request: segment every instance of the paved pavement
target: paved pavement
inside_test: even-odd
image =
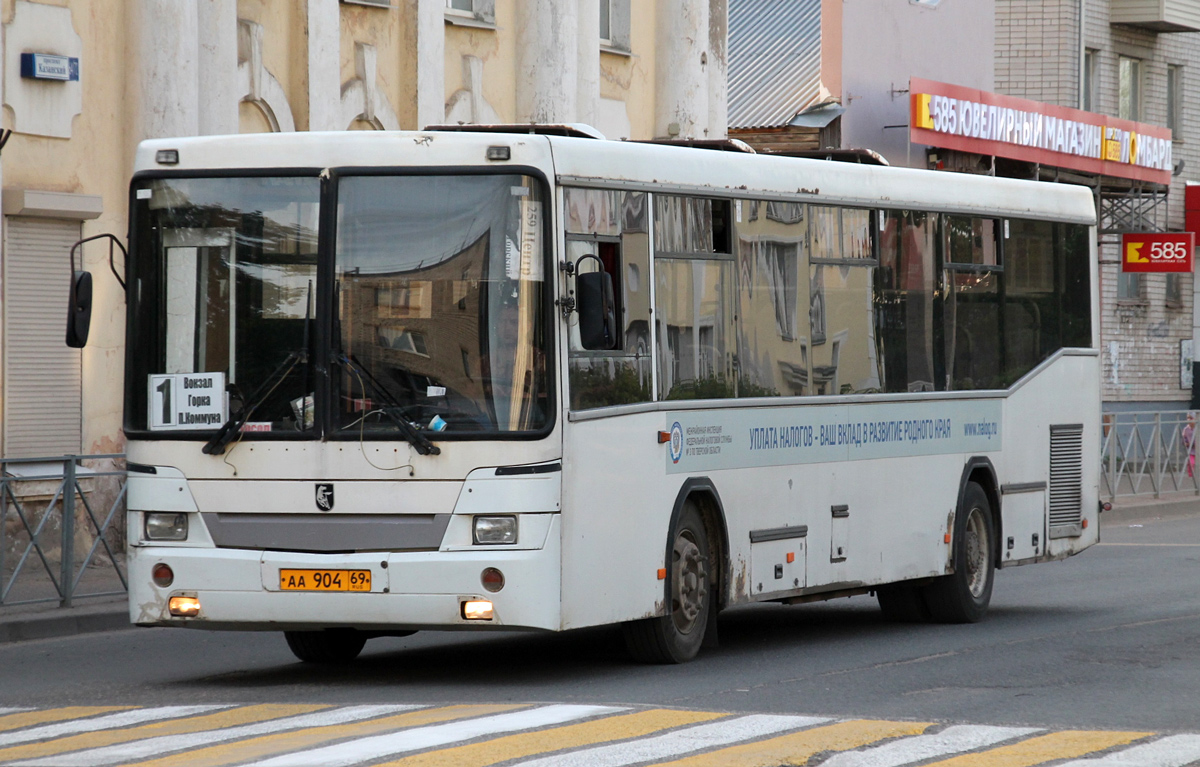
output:
[[[97,599],[79,599],[74,607],[62,608],[52,602],[33,605],[0,606],[0,643],[15,642],[131,628],[124,597],[105,597]],[[1190,493],[1180,493],[1157,499],[1147,496],[1141,497],[1119,498],[1112,509],[1101,517],[1102,526],[1118,523],[1126,524],[1130,519],[1144,517],[1165,519],[1200,515],[1200,497]]]
[[[651,763],[661,767],[771,767],[809,764],[818,756],[823,767],[897,767],[917,763],[947,767],[1040,765],[1053,762],[1061,767],[1176,767],[1200,760],[1200,734],[1042,728],[741,713],[612,705],[506,703],[427,706],[404,704],[336,706],[315,704],[185,705],[150,707],[85,706],[45,709],[0,709],[0,764],[16,767],[102,767],[136,762],[141,767],[248,765],[252,767],[320,767],[364,765],[395,767],[482,767],[499,763],[543,767],[618,767]]]

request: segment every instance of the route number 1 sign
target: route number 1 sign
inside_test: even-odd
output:
[[[178,430],[216,430],[227,420],[227,400],[225,394],[225,374],[221,372],[208,373],[172,374],[153,374],[149,376],[149,428],[153,431]]]

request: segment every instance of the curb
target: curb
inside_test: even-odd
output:
[[[0,644],[63,637],[133,628],[125,601],[68,608],[45,608],[40,610],[7,615],[0,608]]]

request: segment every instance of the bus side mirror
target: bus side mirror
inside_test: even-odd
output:
[[[91,273],[87,271],[76,271],[73,275],[70,290],[66,332],[66,346],[73,348],[82,348],[86,345],[89,333],[92,308],[93,287]]]
[[[617,328],[613,282],[611,275],[603,271],[576,274],[575,281],[580,340],[582,347],[587,350],[611,350],[617,347]]]

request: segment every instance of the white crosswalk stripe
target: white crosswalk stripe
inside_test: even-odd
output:
[[[1094,759],[1082,759],[1063,763],[1057,767],[1182,767],[1200,762],[1200,734],[1184,734],[1182,735],[1168,736],[1153,742],[1135,746]]]
[[[905,738],[876,747],[837,754],[823,763],[821,767],[897,767],[937,757],[971,751],[1012,739],[1040,732],[1038,728],[1021,728],[959,725],[949,727],[939,733]]]
[[[399,732],[368,737],[303,752],[283,755],[252,763],[247,767],[341,767],[378,760],[398,754],[471,740],[480,737],[548,726],[605,714],[611,714],[624,709],[616,707],[580,705],[551,705],[533,709],[405,730]]]
[[[953,757],[990,763],[1015,759],[1027,767],[1182,767],[1200,764],[1200,733],[1164,735],[1141,732],[1080,732],[1046,728],[959,724],[950,726],[812,716],[665,710],[641,706],[550,704],[522,706],[465,706],[399,703],[337,706],[264,706],[242,704],[149,707],[115,711],[84,706],[49,710],[0,708],[0,714],[27,712],[7,725],[18,728],[0,732],[0,762],[7,767],[111,767],[141,764],[150,759],[159,767],[200,763],[216,767],[360,767],[416,757],[424,765],[501,762],[522,767],[628,767],[684,760],[690,765],[725,767],[734,759],[738,764],[806,761],[819,748],[834,749],[820,767],[907,767]]]
[[[690,753],[820,724],[831,722],[829,718],[765,715],[749,715],[713,723],[693,726],[663,735],[631,742],[591,748],[518,763],[525,767],[621,767],[646,761],[680,757]]]
[[[0,748],[13,745],[83,733],[117,728],[231,708],[231,705],[198,705],[196,706],[170,706],[132,710],[91,718],[72,720],[14,731],[7,733],[0,733]]]
[[[143,759],[239,739],[303,728],[340,725],[422,707],[414,705],[363,705],[288,717],[254,724],[233,726],[211,731],[154,737],[122,744],[86,750],[50,758],[27,760],[13,763],[13,767],[98,767]]]
[[[0,715],[4,715],[14,713],[18,713],[33,710],[29,708],[13,707],[0,707]]]

